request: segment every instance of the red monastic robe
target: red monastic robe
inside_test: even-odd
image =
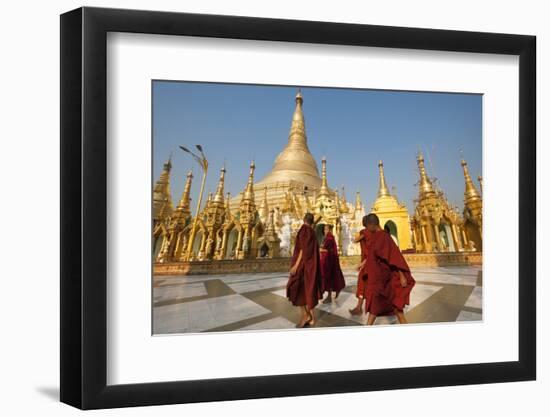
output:
[[[367,267],[365,262],[365,265],[359,270],[356,294],[357,298],[365,298],[366,296]],[[364,238],[360,240],[361,256],[361,264],[366,259],[368,254],[371,237],[371,233],[366,229],[362,229],[360,232]]]
[[[323,243],[322,248],[326,250],[326,252],[320,252],[320,258],[322,278],[322,292],[331,291],[340,292],[345,286],[345,280],[339,263],[339,259],[336,241],[332,233],[329,232],[325,237]]]
[[[409,268],[399,249],[389,234],[381,229],[371,234],[371,240],[366,264],[367,274],[365,293],[365,310],[377,316],[393,314],[395,309],[402,310],[408,304],[411,291],[415,284]],[[398,270],[403,273],[407,281],[407,287],[401,287]]]
[[[310,225],[303,224],[297,234],[291,265],[294,265],[301,250],[302,252],[302,258],[295,274],[290,276],[287,285],[287,298],[296,306],[306,306],[311,309],[318,305],[318,300],[322,298],[322,294],[321,289],[322,283],[319,252],[319,248],[314,230]]]

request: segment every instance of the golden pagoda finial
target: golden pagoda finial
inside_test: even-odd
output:
[[[321,186],[319,191],[319,195],[320,197],[324,197],[329,196],[330,192],[328,186],[327,178],[326,165],[326,161],[327,163],[326,157],[323,157],[322,160],[322,178],[321,176],[322,181]]]
[[[187,174],[186,182],[184,188],[181,199],[180,200],[177,207],[179,209],[189,210],[190,204],[190,194],[193,175],[191,170],[189,170]]]
[[[342,196],[340,207],[340,211],[345,214],[349,213],[349,209],[345,194],[345,187],[343,184],[341,187],[342,192],[341,196]]]
[[[363,207],[361,199],[360,192],[358,191],[356,191],[356,195],[355,208],[356,211],[359,211],[363,209]]]
[[[386,184],[384,172],[383,167],[383,163],[381,159],[378,164],[379,172],[379,184],[378,197],[389,196],[390,196],[390,193]]]
[[[478,181],[480,185],[480,191],[482,195],[483,193],[483,179],[481,175],[478,176]]]
[[[465,190],[464,194],[465,200],[476,199],[480,198],[479,194],[470,176],[467,164],[467,162],[462,158],[461,163],[465,180]]]
[[[229,192],[226,193],[225,206],[226,212],[229,216],[230,212],[230,205],[231,193]]]
[[[427,175],[424,162],[424,158],[420,150],[417,157],[417,162],[419,170],[420,178],[419,187],[421,196],[425,196],[429,194],[435,194],[432,184]]]
[[[266,220],[269,213],[267,191],[268,190],[267,186],[264,186],[263,198],[258,211],[261,219],[264,221]]]
[[[248,180],[245,191],[244,192],[242,197],[242,201],[247,200],[255,201],[254,200],[254,191],[253,187],[254,183],[254,177],[255,165],[253,161],[250,164],[250,168]]]
[[[299,89],[295,98],[296,105],[292,120],[288,144],[296,148],[305,148],[309,153],[309,149],[307,147],[307,137],[305,131],[305,120],[302,107],[303,105],[303,97]]]
[[[220,172],[220,176],[216,192],[212,201],[214,203],[224,203],[224,186],[225,174],[226,170],[225,165],[221,168]]]
[[[173,209],[170,187],[170,175],[172,166],[171,161],[171,154],[168,160],[163,166],[163,169],[153,190],[153,217],[157,220],[161,220],[172,213]]]

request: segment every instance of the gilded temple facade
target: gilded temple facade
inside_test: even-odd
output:
[[[432,181],[427,174],[423,156],[420,152],[417,157],[417,162],[420,179],[418,183],[419,193],[412,222],[413,236],[416,252],[445,252],[480,251],[482,230],[481,221],[481,213],[482,201],[480,196],[475,189],[468,172],[466,163],[462,161],[466,187],[465,196],[465,209],[464,213],[468,212],[468,217],[462,217],[456,207],[452,207],[443,192],[435,188]]]
[[[248,179],[241,192],[235,198],[225,192],[226,168],[221,168],[215,193],[209,193],[207,200],[195,218],[191,211],[192,172],[187,174],[184,190],[178,203],[174,208],[170,192],[171,157],[166,163],[153,189],[153,257],[155,263],[173,263],[191,261],[236,260],[288,257],[292,255],[297,232],[306,213],[314,213],[316,233],[321,242],[323,224],[334,225],[334,233],[341,256],[360,255],[360,248],[353,237],[362,227],[362,218],[366,214],[360,193],[356,191],[354,203],[347,201],[344,187],[329,187],[330,161],[322,157],[320,174],[316,161],[308,147],[303,109],[303,96],[299,90],[295,98],[295,106],[287,144],[274,161],[271,171],[259,181],[255,181],[255,162],[250,162]],[[464,210],[462,214],[449,204],[443,192],[437,189],[427,174],[423,156],[419,153],[417,160],[419,175],[419,193],[412,216],[404,204],[388,189],[382,160],[378,165],[379,186],[371,211],[379,216],[382,225],[392,236],[402,251],[427,253],[477,251],[481,250],[482,223],[482,199],[471,179],[466,162],[461,161],[465,181]]]

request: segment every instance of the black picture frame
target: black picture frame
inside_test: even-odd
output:
[[[61,401],[82,409],[89,409],[321,394],[534,380],[536,376],[536,56],[536,38],[532,36],[288,20],[163,12],[92,8],[85,7],[61,15],[61,307]],[[107,267],[107,172],[106,49],[108,32],[120,32],[345,45],[517,55],[519,59],[519,216],[521,220],[519,233],[519,361],[508,362],[266,376],[119,385],[108,386],[106,382],[107,368]]]

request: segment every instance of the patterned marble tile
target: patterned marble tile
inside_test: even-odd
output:
[[[181,300],[194,297],[202,296],[206,296],[207,292],[203,282],[198,283],[194,283],[168,286],[157,287],[153,289],[153,301],[154,303],[162,301],[171,300]]]
[[[295,324],[283,317],[277,317],[270,319],[240,328],[237,330],[265,330],[282,329],[286,329],[295,328]]]
[[[155,334],[170,333],[188,333],[205,331],[205,330],[269,313],[270,311],[259,305],[238,294],[225,296],[153,308],[153,325]]]
[[[482,309],[482,291],[483,293],[482,287],[478,286],[476,286],[472,292],[470,296],[466,302],[465,305],[467,307]]]
[[[483,314],[462,310],[458,316],[456,321],[481,321],[482,319],[482,315]]]
[[[453,284],[471,286],[475,286],[477,279],[477,275],[454,275],[442,273],[438,274],[426,273],[412,273],[416,281],[420,281],[434,283],[449,284]]]
[[[253,280],[249,280],[241,282],[234,282],[226,281],[226,285],[230,287],[234,291],[238,293],[246,293],[261,290],[275,288],[281,286],[286,285],[288,279],[285,277],[277,277],[273,278],[266,278]]]

